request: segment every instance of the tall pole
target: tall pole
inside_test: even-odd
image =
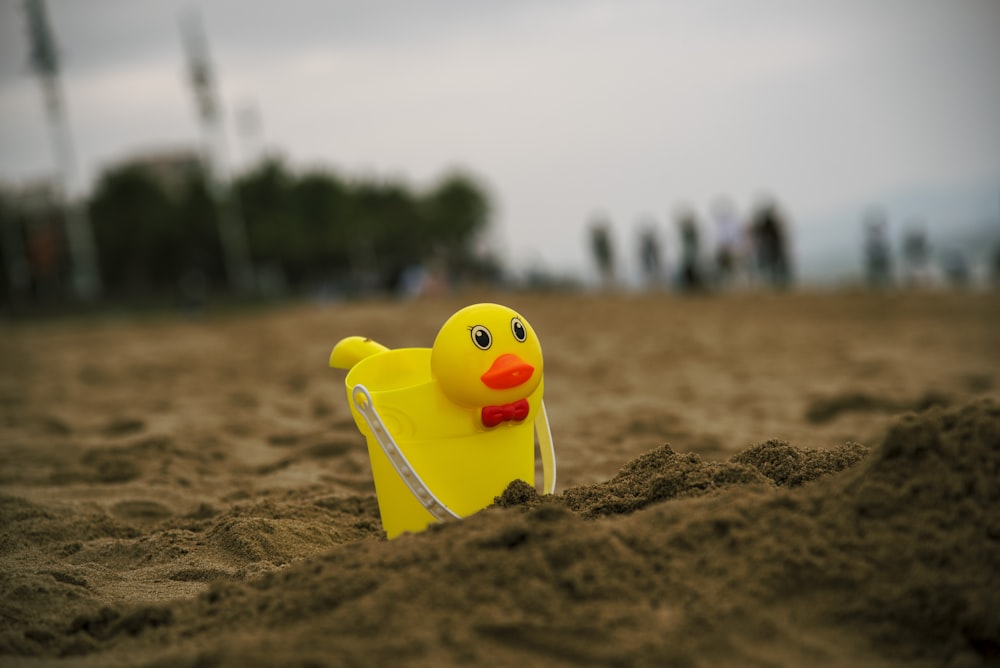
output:
[[[237,131],[241,141],[242,161],[244,170],[253,167],[262,157],[262,123],[260,111],[254,100],[247,100],[239,108],[236,115],[236,123]]]
[[[58,179],[58,192],[66,218],[67,237],[72,265],[72,283],[74,294],[81,299],[91,300],[101,296],[101,283],[92,228],[86,209],[82,202],[76,200],[76,158],[59,73],[58,56],[43,0],[24,0],[31,46],[30,61],[32,69],[41,81],[50,131],[50,135]]]
[[[219,218],[219,232],[223,250],[228,281],[232,289],[241,293],[248,293],[253,289],[254,279],[246,227],[240,212],[237,199],[230,189],[227,172],[225,135],[220,113],[215,78],[209,54],[208,44],[199,15],[195,10],[181,17],[181,31],[188,62],[189,78],[204,136],[206,169],[208,173],[209,187]]]

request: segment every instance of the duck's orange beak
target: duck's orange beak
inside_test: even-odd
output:
[[[530,379],[534,371],[534,367],[513,354],[502,354],[495,359],[491,366],[481,377],[482,382],[492,389],[508,389],[519,386]]]

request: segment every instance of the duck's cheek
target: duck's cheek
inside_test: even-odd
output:
[[[477,377],[468,372],[465,376],[459,377],[449,374],[440,374],[436,376],[440,390],[449,401],[457,406],[472,409],[477,408],[487,403],[494,403],[489,400],[490,395],[496,393],[480,383]]]
[[[492,389],[481,383],[477,387],[466,384],[460,387],[444,383],[439,384],[440,389],[448,400],[454,405],[467,409],[477,410],[484,406],[508,403],[530,397],[539,386],[540,378],[533,378],[524,383],[509,389]]]
[[[540,385],[542,378],[541,368],[538,368],[533,376],[522,388],[522,394],[526,397],[534,393]]]

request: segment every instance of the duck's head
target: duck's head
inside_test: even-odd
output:
[[[533,329],[523,317],[508,307],[489,303],[482,303],[464,307],[445,322],[434,341],[431,356],[431,370],[444,394],[455,404],[471,408],[512,402],[529,397],[538,387],[542,379],[543,363],[541,348]]]

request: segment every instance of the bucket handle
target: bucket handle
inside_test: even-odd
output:
[[[539,417],[543,423],[539,426],[539,419],[536,419],[534,427],[538,442],[543,471],[543,494],[554,494],[556,478],[556,462],[552,437],[544,401],[541,401]]]
[[[364,419],[390,462],[410,491],[430,513],[436,520],[461,519],[458,515],[448,508],[434,495],[412,467],[384,424],[374,405],[369,390],[359,383],[352,391],[352,399],[358,411]]]
[[[408,488],[433,517],[439,521],[462,518],[438,499],[422,480],[393,439],[375,407],[370,393],[364,385],[356,384],[352,391],[352,400],[356,408],[363,418],[390,462]],[[554,448],[546,411],[543,401],[540,406],[540,417],[543,422],[541,428],[535,420],[535,431],[539,444],[543,468],[543,491],[547,494],[553,494],[555,486],[556,470]]]

